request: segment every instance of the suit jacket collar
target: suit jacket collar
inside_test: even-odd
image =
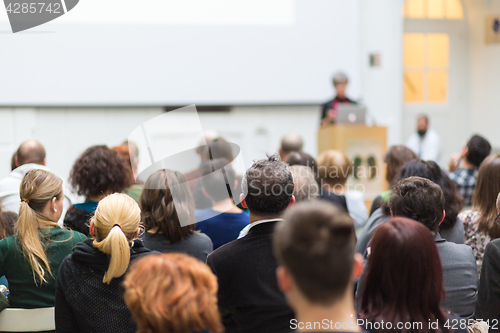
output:
[[[250,228],[247,234],[249,236],[267,234],[272,234],[274,230],[274,228],[277,222],[280,222],[284,220],[279,218],[278,219],[274,219],[258,221],[254,222]]]

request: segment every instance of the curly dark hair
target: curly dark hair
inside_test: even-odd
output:
[[[163,233],[171,243],[175,243],[187,238],[194,233],[195,213],[194,201],[183,174],[179,172],[166,169],[162,169],[155,172],[148,178],[145,184],[140,198],[141,218],[143,224],[146,230],[156,229],[155,234]],[[170,185],[175,188],[175,198],[179,202],[178,206],[174,204],[174,199]],[[181,226],[181,218],[184,226]]]
[[[129,167],[125,163],[116,151],[112,150],[105,145],[97,145],[91,147],[84,151],[82,155],[76,160],[70,174],[70,184],[76,190],[79,195],[83,195],[87,198],[108,193],[122,192],[123,190],[131,185],[131,179]]]
[[[458,215],[462,209],[465,201],[458,191],[455,184],[441,168],[434,161],[411,160],[402,167],[396,178],[399,181],[406,178],[414,176],[420,177],[431,180],[441,188],[445,198],[445,208],[446,214],[445,218],[439,227],[439,230],[450,229],[455,225]],[[383,207],[387,214],[389,210],[387,206]]]
[[[251,167],[247,170],[242,180],[242,188],[249,211],[262,217],[269,216],[280,216],[290,203],[293,193],[294,187],[293,178],[287,163],[281,161],[278,154],[274,154],[265,159],[255,161]]]

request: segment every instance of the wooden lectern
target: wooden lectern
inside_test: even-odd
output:
[[[387,128],[378,126],[369,126],[358,124],[354,124],[336,125],[332,124],[320,128],[318,132],[318,154],[328,150],[338,150],[343,152],[350,158],[353,163],[353,175],[348,181],[347,186],[349,190],[357,190],[363,192],[367,205],[371,205],[371,201],[379,194],[387,189],[388,185],[385,179],[385,171],[383,158],[387,148]]]

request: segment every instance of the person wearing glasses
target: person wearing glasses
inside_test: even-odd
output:
[[[496,220],[498,203],[497,198],[500,188],[500,155],[491,155],[485,159],[479,168],[476,186],[472,198],[472,209],[460,213],[458,217],[463,221],[465,236],[465,244],[469,245],[473,250],[476,260],[479,274],[481,271],[481,266],[486,245],[493,239],[500,238],[500,224]]]

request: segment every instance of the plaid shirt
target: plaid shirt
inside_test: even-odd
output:
[[[472,206],[472,197],[475,188],[478,175],[478,168],[473,169],[458,169],[450,173],[449,176],[455,183],[460,194],[464,197],[465,201],[465,206]]]

